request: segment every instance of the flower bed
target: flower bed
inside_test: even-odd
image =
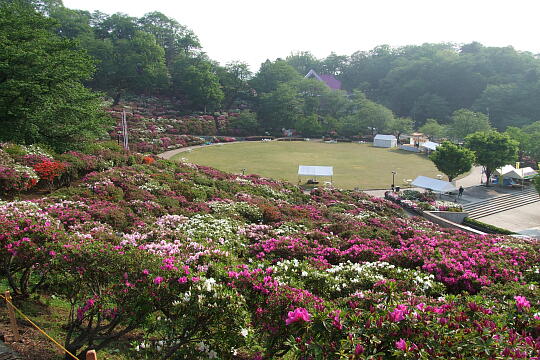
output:
[[[130,150],[140,152],[157,154],[172,149],[203,144],[207,142],[226,142],[237,141],[234,137],[215,136],[217,134],[228,133],[229,120],[240,115],[236,113],[216,113],[212,115],[181,115],[171,109],[162,106],[154,107],[150,106],[142,107],[135,103],[126,103],[126,111],[130,143]],[[109,109],[109,113],[117,120],[117,125],[110,133],[111,138],[117,140],[121,134],[121,119],[124,108],[117,107]],[[208,141],[200,136],[210,137]]]
[[[129,334],[133,346],[120,351],[130,358],[251,359],[296,358],[300,359],[489,358],[517,358],[530,359],[540,356],[540,251],[539,241],[491,235],[478,236],[439,227],[420,218],[405,218],[396,204],[353,191],[315,189],[309,196],[295,186],[266,178],[228,174],[208,167],[159,160],[147,161],[141,156],[137,161],[89,173],[75,186],[58,190],[50,196],[33,202],[19,201],[0,204],[1,271],[10,276],[14,294],[28,297],[35,289],[70,303],[72,316],[63,318],[68,349],[78,353],[89,343],[98,350]]]
[[[385,198],[398,204],[408,209],[420,214],[424,211],[447,211],[460,212],[464,210],[461,205],[453,202],[437,200],[435,194],[431,192],[422,193],[418,191],[410,190],[405,190],[401,193],[390,191],[385,192]]]

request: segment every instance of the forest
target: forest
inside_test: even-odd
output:
[[[540,60],[537,55],[507,47],[486,47],[479,43],[461,44],[447,43],[412,45],[397,48],[381,45],[367,51],[360,50],[350,55],[331,54],[320,60],[307,51],[300,51],[281,58],[265,61],[255,73],[241,60],[222,65],[207,56],[195,32],[161,12],[152,12],[138,18],[119,13],[107,14],[66,8],[59,0],[33,1],[4,1],[1,24],[2,48],[0,76],[7,81],[0,83],[0,120],[8,125],[0,132],[0,138],[7,141],[57,143],[70,137],[73,144],[79,135],[97,136],[101,124],[110,124],[99,113],[99,99],[105,96],[115,105],[128,99],[143,103],[149,98],[168,99],[180,115],[213,114],[218,111],[236,111],[243,115],[233,123],[233,133],[247,135],[280,134],[282,129],[294,129],[299,136],[322,136],[355,137],[384,132],[400,135],[418,128],[434,139],[443,137],[460,142],[470,133],[488,130],[509,131],[527,153],[539,152],[531,142],[539,131],[540,109]],[[48,104],[46,114],[64,118],[68,107],[70,118],[85,118],[84,124],[74,126],[67,118],[52,135],[51,124],[34,116],[30,123],[26,114],[44,112],[44,103]],[[342,90],[333,90],[321,82],[303,77],[312,69],[321,74],[332,75],[342,83]],[[38,59],[42,67],[31,65],[14,67],[21,59],[35,55],[36,46],[50,56]],[[62,68],[63,79],[57,72],[53,75],[54,91],[45,91],[35,79],[47,80],[50,72],[46,67]],[[30,27],[40,33],[24,48],[14,51]],[[34,89],[33,98],[25,105],[17,89]],[[54,97],[71,98],[58,104]],[[12,138],[17,131],[19,139]]]

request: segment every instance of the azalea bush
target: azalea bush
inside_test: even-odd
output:
[[[463,210],[462,206],[454,202],[437,200],[435,194],[429,191],[423,193],[413,190],[406,190],[402,193],[394,192],[385,192],[385,198],[390,200],[412,210],[417,212],[428,211],[443,211],[462,212]]]
[[[68,348],[80,354],[87,348],[106,348],[128,335],[132,346],[124,355],[139,359],[283,359],[504,358],[534,358],[540,356],[540,269],[540,243],[533,239],[473,234],[442,228],[423,219],[405,217],[397,204],[356,191],[318,189],[306,194],[294,185],[252,175],[236,175],[189,163],[175,163],[128,153],[110,148],[92,149],[87,155],[69,154],[81,160],[75,163],[83,177],[71,187],[59,189],[43,199],[0,204],[0,221],[3,273],[10,273],[12,288],[22,294],[21,280],[28,279],[25,292],[58,297],[70,305],[63,327]],[[84,167],[83,157],[88,156],[89,168]]]

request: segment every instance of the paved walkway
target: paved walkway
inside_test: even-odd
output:
[[[238,143],[238,141],[235,142],[206,144],[191,146],[185,147],[172,150],[156,155],[164,159],[170,159],[174,156],[180,153],[185,152],[189,152],[195,149],[203,147],[214,146],[223,146],[225,145]]]

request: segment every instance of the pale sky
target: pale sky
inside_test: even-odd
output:
[[[174,1],[158,0],[149,1],[127,0],[64,0],[64,5],[71,9],[98,10],[109,14],[120,12],[139,17],[150,11],[159,11],[183,24],[195,32],[209,57],[223,64],[235,60],[247,62],[254,73],[266,59],[284,58],[292,52],[301,51],[310,51],[318,58],[324,58],[333,51],[340,55],[350,55],[357,50],[371,50],[375,45],[387,44],[394,46],[439,42],[468,43],[476,40],[487,46],[512,46],[518,50],[540,53],[539,22],[540,0],[328,0],[324,1],[286,0],[263,1],[259,0],[178,0]]]

